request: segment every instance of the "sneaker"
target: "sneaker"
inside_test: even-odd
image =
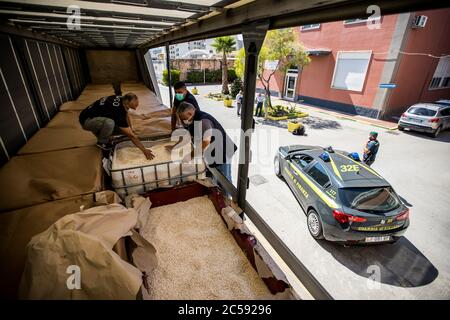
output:
[[[98,142],[96,145],[103,150],[108,151],[112,150],[113,146],[111,145],[113,144],[103,143]]]

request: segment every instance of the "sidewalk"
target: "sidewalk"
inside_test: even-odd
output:
[[[397,123],[390,122],[357,115],[353,115],[341,113],[297,102],[285,100],[271,96],[272,104],[280,104],[284,105],[291,104],[297,106],[302,109],[309,113],[313,112],[318,113],[326,114],[332,117],[353,121],[367,125],[377,127],[388,130],[397,130]],[[199,92],[199,96],[203,98],[210,92],[217,93],[221,91],[221,84],[215,84],[213,85],[208,85],[196,86]],[[159,86],[161,93],[163,97],[163,103],[170,106],[169,98],[168,87],[160,84]],[[188,86],[188,90],[191,90],[195,85]]]
[[[284,100],[276,97],[271,97],[272,103],[273,104],[277,103],[282,104],[292,104],[299,107],[307,112],[312,111],[329,115],[334,117],[348,120],[357,122],[368,125],[373,126],[379,127],[388,130],[396,130],[398,126],[397,123],[390,122],[357,115],[353,115],[341,113],[321,108],[312,106],[297,102]]]

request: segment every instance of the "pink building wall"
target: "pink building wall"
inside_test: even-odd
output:
[[[418,102],[432,102],[441,99],[450,99],[450,88],[429,89],[429,86],[439,61],[439,59],[429,57],[421,55],[403,55],[401,59],[395,81],[399,85],[393,90],[389,99],[385,114],[387,116],[400,115],[411,105]],[[415,13],[418,15],[426,15],[428,18],[425,28],[415,29],[411,29],[408,35],[406,49],[403,51],[411,53],[424,53],[436,56],[450,54],[450,41],[448,40],[450,36],[450,9],[440,9]]]
[[[314,100],[319,99],[325,101],[324,106],[332,106],[339,105],[337,109],[346,112],[354,112],[355,106],[366,108],[375,112],[374,101],[378,91],[387,56],[398,19],[398,15],[382,16],[380,29],[369,29],[365,23],[343,25],[343,21],[330,22],[321,24],[319,29],[303,31],[298,27],[293,28],[296,36],[307,49],[331,49],[331,54],[311,57],[311,63],[304,68],[298,75],[296,89],[296,97]],[[412,104],[423,101],[427,102],[450,98],[450,88],[430,90],[428,88],[439,60],[423,56],[413,56],[401,55],[398,63],[397,70],[394,74],[394,82],[398,86],[390,91],[384,113],[384,117],[398,116]],[[425,28],[412,29],[408,27],[405,34],[406,40],[405,52],[417,52],[428,53],[438,56],[445,54],[450,54],[450,42],[448,38],[450,31],[450,8],[414,13],[418,15],[425,15],[429,17]],[[331,88],[338,51],[366,51],[371,49],[372,53],[363,88],[361,92]],[[270,85],[271,91],[279,96],[284,94],[284,76],[278,71],[272,78]],[[257,88],[263,88],[262,83],[257,83]]]

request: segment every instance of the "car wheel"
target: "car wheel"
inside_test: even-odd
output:
[[[432,135],[433,138],[437,138],[441,131],[441,127],[440,125]]]
[[[315,210],[312,209],[308,211],[307,218],[307,223],[308,229],[313,238],[318,239],[323,239],[323,231],[322,224],[320,218],[318,214]]]
[[[400,126],[398,126],[398,130],[400,131],[404,131],[404,127]]]
[[[281,166],[279,156],[275,156],[274,161],[274,170],[277,177],[282,178],[281,170]]]

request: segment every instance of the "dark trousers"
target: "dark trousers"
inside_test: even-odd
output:
[[[262,115],[262,110],[263,104],[262,102],[258,102],[256,108],[255,116],[261,117]]]

